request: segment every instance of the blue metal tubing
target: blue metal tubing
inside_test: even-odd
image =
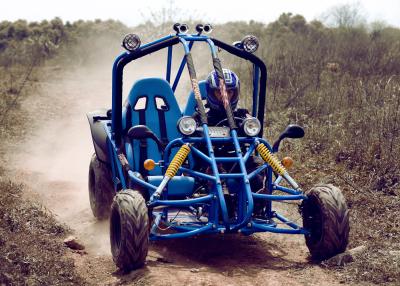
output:
[[[206,41],[210,38],[208,36],[204,35],[194,35],[180,34],[179,36],[184,39],[188,41]]]
[[[253,99],[252,116],[255,117],[258,115],[256,113],[258,105],[257,94],[258,96],[259,78],[259,68],[254,63],[253,65],[253,72],[254,70],[253,79]]]
[[[186,143],[181,139],[183,138],[177,138],[169,142],[167,146],[165,147],[163,157],[164,162],[165,166],[167,164],[169,159],[169,155],[171,151],[171,149],[177,145],[182,145]]]
[[[287,193],[294,195],[297,195],[304,194],[300,191],[296,191],[296,190],[281,186],[277,185],[273,185],[273,190],[277,190]]]
[[[135,174],[130,170],[129,169],[128,174],[131,180],[140,185],[146,188],[152,189],[154,192],[157,188],[157,187],[151,184],[146,182],[146,181],[140,179],[133,175]]]
[[[191,236],[202,233],[206,233],[208,231],[213,229],[213,225],[211,224],[207,224],[206,226],[195,229],[190,231],[178,233],[168,234],[162,234],[162,235],[151,232],[150,235],[150,240],[159,240],[168,239],[179,238],[183,238]],[[217,231],[216,229],[215,232]]]
[[[246,153],[244,157],[243,158],[244,162],[246,163],[248,159],[254,151],[255,149],[254,139],[253,142],[250,143],[252,143]]]
[[[119,174],[117,174],[117,170],[114,162],[115,158],[114,159],[111,163],[112,178],[114,189],[114,190],[118,190],[118,181],[115,179],[118,178]],[[112,144],[108,144],[108,151],[110,155],[111,153],[114,157],[113,148]]]
[[[239,158],[237,157],[217,157],[215,158],[217,162],[238,162],[239,160]]]
[[[272,148],[268,142],[264,139],[260,137],[258,137],[254,139],[258,140],[256,141],[263,143],[269,150],[270,151],[272,152]]]
[[[264,165],[258,168],[248,175],[248,179],[250,180],[255,176],[266,169],[266,167],[267,169],[269,165],[265,163]]]
[[[212,53],[216,54],[215,45],[225,50],[229,53],[251,62],[259,68],[261,77],[258,81],[257,86],[260,85],[258,97],[259,97],[257,116],[261,123],[260,135],[262,135],[264,119],[264,111],[266,89],[267,71],[265,64],[258,57],[216,39],[212,39],[206,36],[180,35],[170,35],[149,43],[143,45],[137,50],[133,52],[125,52],[118,56],[114,62],[112,74],[113,78],[112,83],[112,92],[113,96],[112,101],[112,128],[113,138],[119,146],[122,130],[121,124],[122,112],[122,84],[123,70],[126,65],[133,60],[137,59],[156,51],[179,43],[179,39],[182,38],[191,42],[196,41],[207,41],[211,48]],[[253,102],[257,100],[257,98],[253,98]]]
[[[175,93],[176,88],[178,84],[183,71],[186,64],[186,57],[183,57],[180,65],[176,76],[172,87],[172,89]],[[189,45],[189,51],[191,50],[194,43],[194,41],[191,41]]]
[[[181,43],[182,41],[185,50],[185,54],[188,54],[191,50],[195,41],[207,41],[208,37],[204,36],[196,36],[180,35]],[[187,58],[183,57],[172,87],[172,90],[175,92],[176,89],[183,71],[186,64],[186,59]],[[189,45],[186,41],[190,41]]]
[[[238,138],[235,130],[231,130],[231,138],[209,138],[208,126],[204,124],[203,129],[204,137],[192,138],[176,139],[170,142],[167,146],[164,153],[165,164],[167,165],[168,158],[168,154],[171,148],[177,144],[183,144],[187,142],[206,142],[209,153],[209,157],[198,150],[198,155],[206,160],[210,159],[210,162],[215,178],[210,176],[206,177],[206,179],[213,179],[216,183],[216,193],[219,199],[222,215],[226,224],[227,222],[227,214],[226,203],[224,198],[220,178],[242,178],[245,184],[245,197],[248,204],[247,210],[245,216],[241,219],[241,223],[233,227],[233,231],[239,229],[245,225],[250,220],[253,209],[253,198],[250,186],[249,179],[256,175],[258,172],[254,172],[248,176],[244,162],[241,159],[242,154],[239,142],[251,142],[253,147],[245,154],[249,157],[254,147],[254,142],[259,139],[262,143],[262,138]],[[217,158],[215,158],[212,146],[212,142],[230,142],[233,141],[239,159],[238,160],[241,170],[241,174],[219,174],[216,164]],[[181,167],[180,171],[188,171],[195,176],[201,177],[205,178],[204,174],[199,176],[198,172],[185,169]],[[222,157],[221,161],[228,160],[237,160],[232,158],[223,159]],[[259,169],[259,172],[268,167],[267,165]],[[265,142],[268,147],[270,145],[266,142]]]
[[[181,144],[188,143],[205,143],[205,137],[182,137],[184,138],[179,138],[175,139],[168,144],[168,145],[175,144],[179,141]],[[237,137],[238,141],[242,143],[252,143],[256,140],[263,142],[267,142],[262,139],[263,138],[255,137]],[[219,143],[230,143],[234,140],[230,137],[212,137],[208,136],[212,142]],[[267,147],[268,146],[270,144],[266,143]]]
[[[239,200],[239,206],[247,206],[247,211],[244,217],[240,223],[232,227],[230,230],[233,231],[237,230],[241,228],[247,224],[251,219],[251,218],[253,211],[254,205],[252,193],[251,191],[249,179],[247,177],[247,172],[245,164],[243,160],[242,159],[242,154],[236,130],[232,129],[230,133],[235,147],[237,156],[240,158],[239,163],[245,186],[245,195],[247,202],[248,203],[242,201],[241,203]]]
[[[215,177],[211,176],[207,174],[196,171],[189,169],[188,169],[184,167],[180,167],[179,170],[180,171],[191,175],[197,177],[212,181],[213,182],[217,181],[216,180]]]
[[[178,225],[173,224],[170,228],[177,231],[181,232],[185,232],[195,230],[203,226],[188,226]]]
[[[215,159],[213,147],[211,141],[211,139],[209,135],[209,130],[207,124],[203,124],[203,131],[205,139],[209,153],[209,156],[211,160],[211,166],[216,182],[215,187],[219,202],[219,205],[221,209],[222,215],[223,220],[226,225],[229,225],[227,207],[224,196],[221,182],[217,165]],[[214,219],[216,223],[218,222],[218,218],[217,214],[214,218]]]
[[[164,213],[160,213],[158,214],[157,214],[155,219],[154,220],[153,224],[150,231],[151,233],[155,233],[158,225],[159,225],[161,218],[163,214]]]
[[[108,146],[109,152],[113,158],[111,165],[112,167],[113,178],[114,186],[116,190],[118,189],[117,182],[114,178],[118,178],[121,184],[122,189],[125,189],[126,187],[125,177],[124,176],[122,166],[117,154],[118,149],[116,147],[115,143],[112,139],[111,141],[112,136],[109,130],[106,125],[104,125],[104,129],[105,129],[109,144]]]
[[[190,147],[194,154],[195,154],[200,158],[207,162],[207,163],[211,164],[211,158],[206,155],[202,152],[193,146],[190,146]]]
[[[252,226],[254,230],[266,231],[274,233],[296,234],[308,234],[308,230],[307,232],[306,230],[301,228],[299,229],[294,229],[278,228],[270,226],[268,226],[252,222]],[[251,230],[251,227],[250,229],[247,230]]]
[[[229,173],[225,174],[220,174],[220,177],[223,178],[238,178],[243,179],[244,175],[243,177],[243,174],[239,173]]]
[[[274,214],[274,218],[275,217],[287,225],[293,228],[294,229],[303,229],[300,226],[290,221],[285,217],[275,212]],[[307,233],[309,232],[307,231],[306,231]]]
[[[306,198],[306,196],[302,195],[272,195],[264,194],[252,193],[252,197],[253,195],[254,199],[258,199],[274,201],[289,200],[301,200]]]
[[[143,49],[159,43],[169,39],[175,37],[175,35],[168,35],[152,42],[150,42],[141,46],[140,46],[139,50],[143,50]],[[125,52],[128,53],[130,52]]]
[[[156,200],[150,203],[148,207],[165,206],[172,206],[181,207],[190,206],[194,204],[202,203],[206,203],[214,198],[214,194],[210,194],[203,197],[193,199],[177,200]]]
[[[271,195],[273,191],[272,189],[273,187],[272,179],[273,173],[272,167],[268,167],[267,172],[267,180],[266,178],[267,190],[268,194]],[[267,217],[271,217],[273,213],[272,210],[272,201],[270,200],[269,199],[266,203],[266,211]]]
[[[214,58],[218,57],[217,56],[217,54],[214,43],[211,39],[208,39],[206,40],[211,50],[212,56]]]

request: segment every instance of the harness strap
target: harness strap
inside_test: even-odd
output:
[[[140,142],[139,165],[139,169],[142,176],[146,176],[148,175],[148,171],[144,168],[143,163],[146,160],[147,156],[147,139],[141,139]],[[139,124],[142,125],[146,125],[146,122],[145,109],[141,110],[139,110]]]
[[[168,144],[167,127],[166,128],[165,111],[163,110],[158,110],[159,124],[160,130],[161,140],[164,145]]]
[[[127,133],[132,123],[132,108],[130,104],[128,103],[126,107],[127,108],[126,113],[126,121],[125,119],[126,125],[124,130],[124,134],[128,134]]]

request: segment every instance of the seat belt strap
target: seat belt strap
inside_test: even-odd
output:
[[[158,110],[159,124],[160,130],[161,140],[164,145],[168,144],[168,139],[166,123],[165,115],[165,111],[161,110]]]
[[[147,158],[147,139],[142,139],[140,140],[139,151],[140,149],[139,156],[139,169],[142,176],[148,176],[148,171],[144,168],[143,163]],[[146,122],[145,109],[139,111],[139,124],[142,125],[146,125]]]

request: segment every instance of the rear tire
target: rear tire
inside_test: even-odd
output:
[[[301,207],[303,219],[303,227],[311,232],[305,236],[306,244],[310,252],[313,259],[318,260],[322,260],[327,259],[337,254],[345,251],[348,244],[349,232],[349,213],[345,199],[340,189],[330,184],[322,185],[313,186],[306,194],[308,199],[303,201]]]
[[[89,169],[89,180],[88,184],[90,205],[92,210],[93,215],[100,220],[106,219],[109,217],[112,201],[115,193],[113,185],[110,171],[106,164],[98,160],[96,154],[93,154],[90,164]]]
[[[111,209],[110,224],[110,234],[111,250],[114,261],[118,268],[119,268],[126,272],[143,266],[148,252],[149,240],[149,225],[148,210],[144,198],[138,191],[131,190],[127,189],[120,192],[115,196]]]

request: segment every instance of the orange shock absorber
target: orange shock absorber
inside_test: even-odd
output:
[[[180,148],[169,165],[162,181],[153,195],[153,197],[158,198],[159,198],[162,192],[170,179],[175,176],[179,168],[183,163],[186,159],[188,155],[190,152],[190,148],[187,143]]]
[[[274,171],[283,177],[287,180],[289,184],[291,184],[293,188],[298,189],[300,189],[298,185],[294,180],[288,173],[277,157],[272,154],[269,150],[263,143],[259,143],[256,148],[256,149],[259,153],[262,159],[271,166]]]

